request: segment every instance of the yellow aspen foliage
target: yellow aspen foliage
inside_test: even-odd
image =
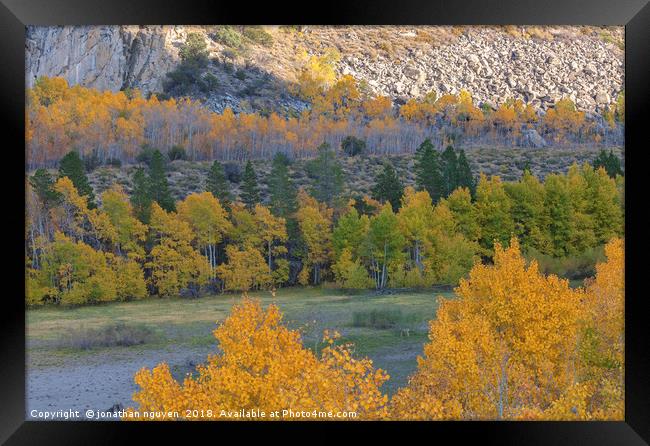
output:
[[[337,261],[332,266],[336,281],[342,288],[351,289],[365,289],[372,288],[374,284],[366,269],[361,263],[359,259],[353,259],[350,249],[346,247],[342,251]]]
[[[228,232],[232,230],[232,225],[228,219],[227,212],[222,206],[218,199],[209,192],[189,194],[183,201],[178,202],[177,207],[178,217],[183,221],[189,224],[195,236],[195,242],[198,249],[203,251],[212,271],[211,277],[214,277],[214,270],[217,264],[217,246]]]
[[[190,285],[199,286],[206,283],[210,276],[210,266],[207,260],[191,246],[194,236],[190,225],[179,218],[177,214],[172,212],[168,213],[154,202],[152,206],[150,228],[154,236],[156,244],[151,250],[150,260],[146,265],[151,271],[151,282],[161,296],[167,296],[177,294],[182,289]]]
[[[110,254],[106,254],[109,264],[115,273],[115,277],[116,299],[123,301],[134,299],[142,299],[147,297],[147,289],[143,271],[139,264],[133,259],[114,256]]]
[[[273,304],[264,310],[259,301],[246,299],[233,307],[230,315],[213,333],[219,344],[219,351],[208,357],[206,363],[199,365],[194,376],[188,375],[181,384],[174,380],[167,364],[162,363],[150,370],[142,368],[134,377],[139,389],[132,396],[138,407],[127,409],[124,419],[135,419],[145,411],[177,412],[178,419],[244,420],[249,419],[273,420],[270,412],[289,410],[295,412],[316,412],[320,419],[332,419],[341,411],[355,412],[358,420],[382,419],[386,416],[387,396],[380,391],[380,386],[389,378],[384,371],[374,368],[371,360],[353,358],[351,345],[340,345],[335,342],[336,334],[325,333],[324,344],[320,357],[302,345],[300,333],[284,326],[279,308]],[[192,417],[192,411],[201,411],[201,418]],[[287,414],[284,419],[302,419]]]
[[[227,263],[222,264],[217,267],[217,274],[224,282],[226,290],[236,290],[245,291],[267,287],[272,283],[272,275],[261,253],[253,247],[247,247],[243,251],[234,246],[230,245],[226,247]]]
[[[138,220],[134,215],[132,206],[127,195],[119,184],[115,184],[101,195],[102,209],[107,216],[116,231],[114,242],[118,253],[123,253],[127,254],[131,257],[139,260],[144,257],[144,249],[143,245],[146,237],[147,227]]]
[[[532,408],[547,409],[575,380],[576,345],[580,299],[583,293],[571,289],[566,280],[540,274],[534,261],[528,267],[520,252],[517,240],[513,238],[508,249],[503,249],[499,243],[495,245],[494,265],[475,265],[466,280],[462,278],[456,292],[458,298],[443,301],[437,313],[437,318],[430,322],[429,343],[425,345],[423,357],[418,358],[418,369],[410,379],[408,385],[397,393],[391,402],[393,418],[420,419],[498,419],[518,417],[523,411]]]
[[[54,190],[61,196],[61,204],[51,210],[52,218],[57,229],[75,240],[89,241],[101,246],[103,241],[112,245],[118,238],[118,232],[107,214],[98,209],[89,209],[87,203],[87,197],[79,194],[69,177],[60,177],[54,185]]]
[[[32,303],[42,303],[43,298],[67,305],[75,305],[111,301],[117,299],[117,294],[115,273],[111,268],[104,253],[96,250],[81,241],[75,241],[61,233],[56,232],[52,243],[47,246],[41,258],[42,266],[40,271],[32,273],[28,283],[27,302]]]
[[[303,239],[307,247],[307,253],[304,259],[303,271],[309,269],[313,274],[313,283],[316,284],[320,283],[321,271],[322,266],[330,260],[333,252],[332,239],[332,220],[333,210],[329,208],[324,204],[318,202],[301,189],[298,195],[299,207],[296,216]],[[307,278],[302,276],[303,281]]]

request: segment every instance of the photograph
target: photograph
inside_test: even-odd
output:
[[[24,39],[24,127],[25,420],[36,421],[626,421],[625,313],[626,29],[620,25],[29,25]]]

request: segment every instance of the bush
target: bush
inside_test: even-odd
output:
[[[243,43],[242,35],[230,26],[224,26],[217,29],[213,35],[214,40],[220,43],[225,46],[232,48],[242,48],[244,44]]]
[[[186,160],[187,158],[185,149],[181,146],[175,145],[168,151],[167,155],[170,161],[182,160]]]
[[[238,69],[235,74],[235,77],[241,81],[243,81],[245,80],[247,76],[245,71],[242,69]]]
[[[84,163],[84,167],[86,172],[90,172],[94,171],[97,167],[99,167],[101,163],[99,159],[99,158],[95,152],[94,152],[89,155],[85,156],[83,160]]]
[[[273,37],[267,32],[259,26],[249,26],[244,28],[243,35],[251,41],[266,47],[271,47],[273,44]]]
[[[341,149],[349,156],[355,156],[360,154],[364,151],[366,146],[366,142],[353,136],[348,136],[341,142]]]
[[[136,156],[136,161],[140,163],[143,163],[149,166],[153,157],[153,153],[157,150],[147,145],[143,145],[141,152]]]
[[[58,341],[58,346],[61,347],[84,350],[101,347],[129,346],[136,345],[140,345],[150,341],[154,338],[154,334],[152,330],[145,326],[130,326],[122,322],[118,322],[99,328],[82,328],[70,331]]]
[[[368,311],[362,311],[354,312],[352,324],[355,327],[364,327],[380,329],[386,329],[393,328],[401,323],[409,322],[413,322],[415,318],[414,314],[404,315],[401,309],[375,309]]]
[[[225,175],[228,180],[232,183],[239,184],[241,180],[241,170],[238,164],[232,163],[225,163],[223,166]]]
[[[582,279],[596,275],[595,264],[606,261],[603,246],[593,248],[589,249],[577,255],[559,258],[553,257],[548,255],[542,254],[531,248],[526,255],[527,261],[536,260],[540,271],[546,275],[551,274],[571,280]]]
[[[107,165],[114,167],[120,168],[122,165],[122,163],[120,159],[116,158],[109,158],[106,162]]]

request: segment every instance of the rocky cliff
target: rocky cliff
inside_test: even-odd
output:
[[[218,88],[202,98],[211,109],[219,112],[227,105],[237,110],[249,108],[260,109],[270,105],[298,109],[304,106],[286,91],[301,67],[298,53],[318,54],[328,48],[336,48],[341,56],[337,66],[338,74],[352,74],[375,92],[388,95],[398,104],[431,91],[456,93],[461,89],[469,90],[478,103],[493,106],[509,97],[520,98],[542,109],[562,97],[569,97],[583,110],[596,111],[615,101],[624,84],[623,28],[570,27],[538,28],[512,27],[303,27],[299,32],[269,26],[263,28],[274,38],[271,47],[250,42],[234,51],[215,38],[215,26],[123,26],[67,27],[28,27],[26,46],[26,81],[29,86],[40,76],[63,76],[70,83],[114,91],[135,86],[145,92],[161,92],[166,74],[179,62],[178,50],[190,32],[199,32],[205,36],[212,61],[209,70],[218,80]]]

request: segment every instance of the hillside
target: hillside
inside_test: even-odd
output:
[[[190,33],[198,33],[205,38],[211,61],[207,70],[214,78],[216,87],[209,92],[196,94],[211,110],[221,112],[227,106],[236,111],[300,111],[310,105],[292,94],[291,86],[306,63],[307,55],[321,55],[333,48],[338,53],[336,75],[351,74],[373,93],[389,96],[395,105],[403,104],[410,98],[418,98],[431,91],[441,94],[469,90],[479,106],[493,107],[510,97],[521,99],[542,110],[562,97],[569,97],[581,111],[593,112],[613,103],[623,87],[623,27],[432,27],[361,26],[347,27],[315,26],[304,27],[132,26],[67,27],[28,27],[26,47],[26,79],[30,87],[39,76],[62,76],[71,84],[115,91],[136,87],[146,93],[163,92],[166,75],[179,64],[179,51]]]
[[[598,154],[597,149],[509,149],[495,150],[491,148],[481,149],[467,149],[466,154],[474,175],[478,177],[479,173],[501,176],[505,181],[514,181],[520,178],[527,163],[535,175],[542,179],[549,173],[565,173],[573,163],[593,162]],[[383,163],[387,160],[393,164],[404,186],[414,186],[413,155],[349,157],[340,157],[344,178],[345,196],[369,194],[377,175],[382,169]],[[175,198],[181,200],[191,193],[205,191],[205,181],[211,162],[195,162],[178,160],[168,164],[167,174],[171,192]],[[133,165],[122,169],[107,167],[100,167],[87,175],[97,197],[113,184],[118,183],[130,192],[132,175],[137,166]],[[306,172],[304,160],[294,161],[289,168],[290,176],[298,187],[310,188],[311,182]],[[268,199],[267,184],[271,167],[270,163],[258,160],[252,162],[257,174],[262,200]],[[230,171],[243,173],[244,168],[243,163],[232,162],[228,163]],[[238,198],[240,182],[229,181],[229,185],[234,195]],[[624,151],[616,147],[613,152],[621,158],[624,165]]]

